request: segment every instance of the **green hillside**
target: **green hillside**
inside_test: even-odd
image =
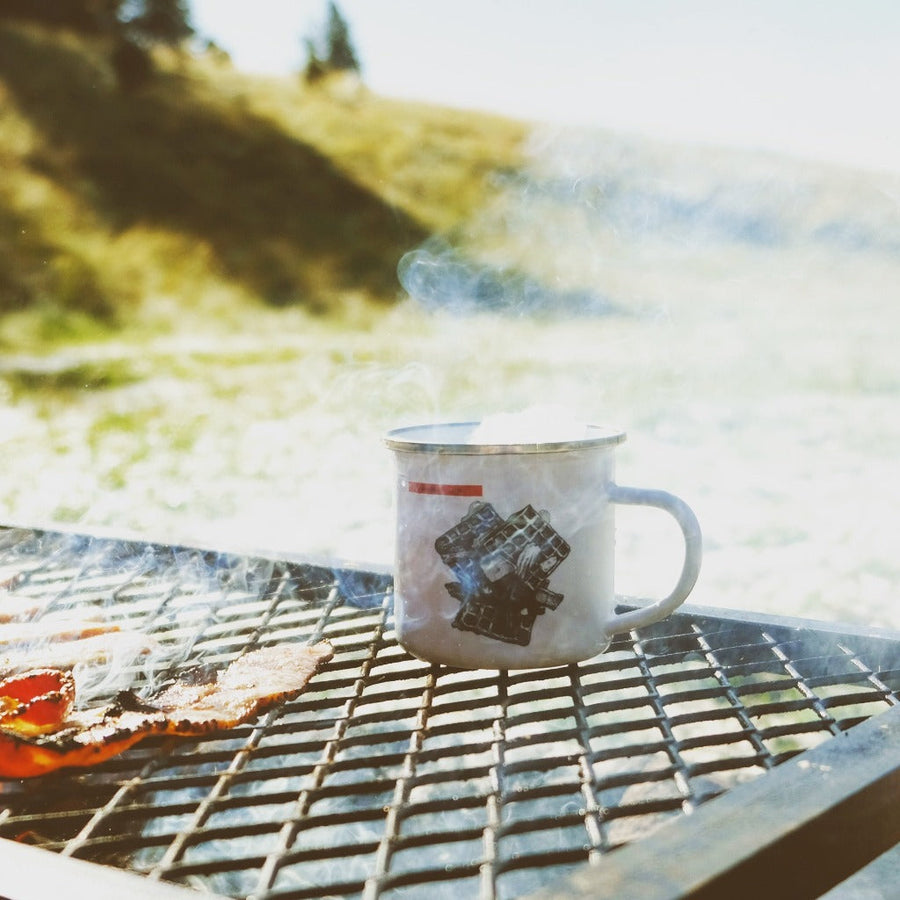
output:
[[[314,313],[338,313],[347,304],[390,304],[399,293],[396,271],[399,256],[431,234],[451,231],[483,198],[489,174],[516,167],[525,126],[503,119],[374,98],[362,85],[333,81],[311,88],[294,81],[247,78],[213,57],[199,59],[158,52],[155,79],[139,92],[125,92],[117,85],[104,42],[31,26],[1,24],[0,31],[0,340],[8,349],[59,338],[70,339],[134,325],[165,329],[174,308],[179,316],[221,314],[237,305],[300,306]]]

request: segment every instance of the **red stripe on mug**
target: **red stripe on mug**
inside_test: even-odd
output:
[[[482,485],[472,484],[445,484],[410,481],[407,488],[410,492],[422,494],[467,497],[480,497],[484,494]]]

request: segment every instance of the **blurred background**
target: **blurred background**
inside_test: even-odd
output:
[[[257,0],[0,0],[0,522],[49,523],[221,547],[379,563],[390,562],[392,463],[381,436],[396,425],[534,410],[622,427],[629,434],[617,457],[620,482],[669,489],[692,504],[704,528],[706,558],[693,602],[898,627],[900,388],[900,125],[887,94],[900,80],[900,7],[878,0],[735,4],[557,0],[553,3]],[[619,514],[618,589],[653,595],[668,590],[680,563],[680,540],[667,518],[624,508]]]

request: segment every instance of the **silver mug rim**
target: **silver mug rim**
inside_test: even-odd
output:
[[[611,427],[586,423],[584,427],[586,437],[559,441],[484,443],[451,439],[453,432],[471,434],[481,423],[477,421],[462,421],[458,422],[431,423],[400,427],[388,431],[384,439],[386,446],[393,451],[422,452],[437,454],[470,455],[540,453],[554,453],[614,446],[624,441],[626,437],[625,431]],[[439,433],[445,435],[445,439],[438,438]]]

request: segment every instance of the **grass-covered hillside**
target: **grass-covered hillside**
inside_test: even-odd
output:
[[[298,305],[316,313],[337,312],[347,304],[392,302],[398,293],[396,266],[402,253],[436,231],[452,229],[482,197],[487,174],[515,166],[524,127],[502,119],[384,101],[371,96],[362,86],[330,81],[309,89],[298,81],[250,79],[220,61],[157,53],[155,78],[139,91],[121,90],[114,75],[109,47],[102,41],[27,25],[2,23],[0,31],[0,342],[18,347],[29,341],[97,335],[97,327],[161,326],[173,303],[181,315],[218,313],[246,303],[277,307]]]

